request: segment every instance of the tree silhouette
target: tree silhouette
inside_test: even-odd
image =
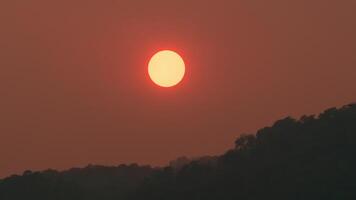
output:
[[[169,166],[161,168],[152,168],[148,166],[139,166],[135,164],[111,167],[95,166],[91,165],[82,169],[73,169],[61,172],[50,170],[39,172],[26,171],[20,176],[12,176],[0,181],[0,200],[21,200],[25,199],[42,200],[72,200],[92,200],[96,199],[105,200],[119,199],[136,200],[184,200],[217,200],[242,199],[246,200],[265,199],[301,200],[316,199],[333,199],[337,200],[356,199],[356,104],[350,104],[339,109],[333,108],[326,110],[318,116],[303,116],[298,120],[288,117],[276,122],[270,127],[259,129],[256,134],[242,134],[235,142],[235,147],[220,156],[207,156],[194,159],[190,159],[183,157],[171,162]]]

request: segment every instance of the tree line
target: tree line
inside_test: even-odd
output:
[[[240,199],[244,200],[273,199],[289,200],[330,199],[340,200],[349,199],[356,199],[356,104],[350,104],[338,109],[334,108],[329,109],[317,116],[304,116],[297,120],[290,117],[277,121],[271,126],[260,129],[254,134],[242,134],[236,139],[234,148],[219,156],[206,156],[194,159],[182,157],[172,162],[167,167],[155,168],[134,164],[109,167],[91,165],[81,169],[77,168],[61,172],[50,170],[39,172],[25,171],[22,176],[16,175],[0,180],[0,200],[7,200],[50,200],[170,200],[221,200]]]

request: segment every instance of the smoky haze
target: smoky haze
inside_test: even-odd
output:
[[[107,165],[134,162],[161,165],[178,156],[214,155],[224,152],[239,133],[254,131],[282,117],[316,113],[328,107],[343,105],[356,100],[356,66],[356,20],[356,1],[327,1],[323,0],[303,1],[264,0],[242,1],[92,1],[76,0],[56,2],[41,0],[24,1],[14,0],[0,3],[0,158],[0,177],[30,169],[37,170],[50,168],[63,169],[75,166],[84,166],[90,163]],[[150,56],[161,49],[171,49],[183,56],[187,66],[187,75],[177,87],[166,89],[156,87],[149,79],[147,73],[147,63]]]

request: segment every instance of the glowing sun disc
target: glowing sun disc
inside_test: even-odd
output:
[[[148,73],[152,81],[156,84],[162,87],[171,87],[177,85],[183,79],[185,72],[185,65],[184,61],[180,55],[173,51],[169,50],[164,50],[156,53],[150,60],[148,66]]]

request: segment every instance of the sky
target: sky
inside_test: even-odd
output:
[[[148,1],[130,0],[69,0],[59,1],[37,0],[5,0],[0,3],[0,177],[21,173],[25,170],[66,169],[73,167],[82,167],[88,164],[115,165],[122,163],[135,163],[161,166],[180,156],[191,157],[220,154],[232,147],[235,139],[242,133],[253,133],[260,128],[271,125],[274,121],[289,116],[298,118],[304,114],[316,114],[329,107],[337,107],[356,101],[356,1],[352,0],[269,0],[217,0],[152,0]],[[171,88],[160,88],[149,79],[147,72],[148,61],[155,52],[164,49],[174,50],[182,56],[186,64],[186,75],[180,84]]]

